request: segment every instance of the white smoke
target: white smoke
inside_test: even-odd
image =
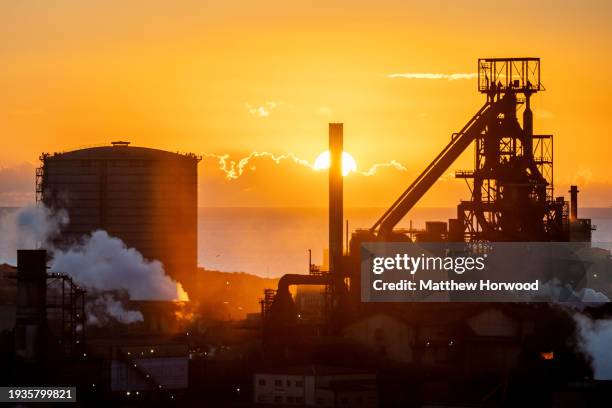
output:
[[[612,380],[612,355],[611,351],[612,341],[612,320],[608,319],[595,320],[583,314],[576,313],[574,316],[578,330],[577,334],[579,346],[584,353],[591,357],[594,374],[594,378],[598,380]]]
[[[130,310],[126,310],[120,300],[115,297],[112,293],[106,293],[87,303],[85,309],[87,317],[87,325],[106,326],[114,320],[124,324],[129,324],[137,322],[141,322],[145,319],[140,311]]]
[[[18,249],[33,249],[44,248],[48,249],[53,246],[50,241],[59,233],[61,227],[67,224],[69,220],[67,212],[63,211],[53,212],[43,205],[36,205],[32,204],[13,211],[8,212],[0,218],[0,263],[5,263],[16,265],[16,255]]]
[[[52,241],[60,232],[61,227],[68,223],[68,214],[64,211],[54,212],[42,205],[30,205],[8,213],[0,218],[0,262],[16,265],[16,253],[18,249],[30,249],[45,248],[52,254],[53,260],[49,270],[53,272],[64,273],[72,277],[75,283],[86,288],[90,294],[99,295],[86,305],[89,324],[104,325],[113,319],[126,324],[144,320],[139,311],[125,310],[122,301],[107,291],[125,292],[132,300],[186,300],[186,295],[181,285],[166,275],[162,264],[158,261],[148,261],[135,248],[128,248],[122,240],[111,236],[105,231],[95,231],[89,236],[84,236],[80,242],[67,249],[54,248]]]
[[[99,230],[94,232],[91,236],[85,237],[80,244],[72,247],[65,251],[59,249],[54,252],[51,272],[67,273],[79,284],[87,288],[93,288],[104,291],[115,290],[126,290],[132,300],[177,300],[179,296],[177,283],[165,274],[162,264],[158,261],[147,261],[135,248],[127,248],[124,242],[117,238],[109,236],[107,232]]]
[[[576,309],[582,309],[587,306],[592,306],[597,304],[610,302],[610,299],[603,293],[590,288],[581,288],[576,291],[571,285],[566,283],[564,285],[558,278],[554,278],[542,284],[538,296],[543,297],[548,301],[563,303],[566,306]]]

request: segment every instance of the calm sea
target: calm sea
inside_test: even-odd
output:
[[[321,263],[323,251],[327,246],[327,209],[307,208],[292,209],[280,208],[201,208],[199,212],[199,264],[208,268],[226,271],[241,271],[269,277],[276,277],[286,273],[308,273],[308,249],[312,249],[314,263]],[[598,227],[593,236],[593,242],[612,242],[612,208],[585,208],[580,210],[579,216],[583,218],[592,218],[592,223]],[[402,224],[407,227],[411,219],[414,227],[424,227],[425,220],[446,221],[457,213],[455,208],[418,208],[411,211]],[[349,229],[368,228],[383,214],[384,209],[372,208],[345,209],[345,216],[349,221]]]
[[[209,269],[233,272],[245,272],[267,277],[277,277],[287,273],[308,273],[308,250],[312,249],[313,263],[321,263],[323,251],[327,246],[327,209],[323,208],[200,208],[198,223],[199,238],[198,245],[198,256],[199,264]],[[580,210],[579,217],[590,218],[597,229],[594,233],[593,242],[612,242],[612,208],[585,208]],[[456,210],[452,208],[418,208],[411,211],[401,226],[407,227],[411,219],[414,227],[423,227],[425,220],[443,221],[454,216]],[[345,208],[345,216],[349,221],[349,229],[369,228],[385,210],[381,208]],[[0,208],[0,221],[3,214],[13,209]]]

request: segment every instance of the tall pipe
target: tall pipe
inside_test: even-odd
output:
[[[526,93],[526,100],[525,109],[523,113],[523,132],[524,130],[523,147],[524,151],[523,152],[524,156],[529,158],[533,158],[533,114],[530,105],[530,94]]]
[[[17,289],[15,335],[15,351],[18,356],[29,362],[38,362],[43,358],[46,342],[47,317],[46,312],[46,270],[47,254],[46,250],[17,250]]]
[[[570,196],[570,221],[575,221],[578,217],[578,193],[579,191],[577,186],[576,185],[572,185],[569,190]]]
[[[343,253],[343,186],[342,163],[343,141],[343,123],[329,123],[329,148],[330,156],[329,179],[329,264],[330,272],[336,283],[342,279],[340,265]]]

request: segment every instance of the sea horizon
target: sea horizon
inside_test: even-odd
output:
[[[324,250],[327,246],[327,207],[216,207],[200,206],[198,210],[198,266],[211,270],[227,272],[242,272],[268,278],[275,278],[287,273],[308,273],[309,250],[311,250],[313,263],[322,264]],[[612,242],[612,208],[602,207],[584,207],[579,210],[579,217],[590,218],[596,229],[593,233],[593,242]],[[399,226],[407,227],[411,224],[416,228],[423,228],[425,221],[445,221],[455,216],[456,208],[450,207],[415,207],[405,218]],[[369,228],[386,210],[382,207],[344,207],[344,218],[348,220],[350,232],[360,228]],[[20,207],[0,207],[0,221],[3,214]]]

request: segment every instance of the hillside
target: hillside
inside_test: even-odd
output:
[[[255,313],[260,311],[259,301],[263,296],[264,289],[277,287],[278,279],[264,278],[241,272],[224,272],[208,270],[198,268],[198,280],[199,284],[196,293],[190,295],[191,300],[199,303],[201,313],[206,317],[224,320],[228,319],[233,320],[244,319],[248,313]]]

